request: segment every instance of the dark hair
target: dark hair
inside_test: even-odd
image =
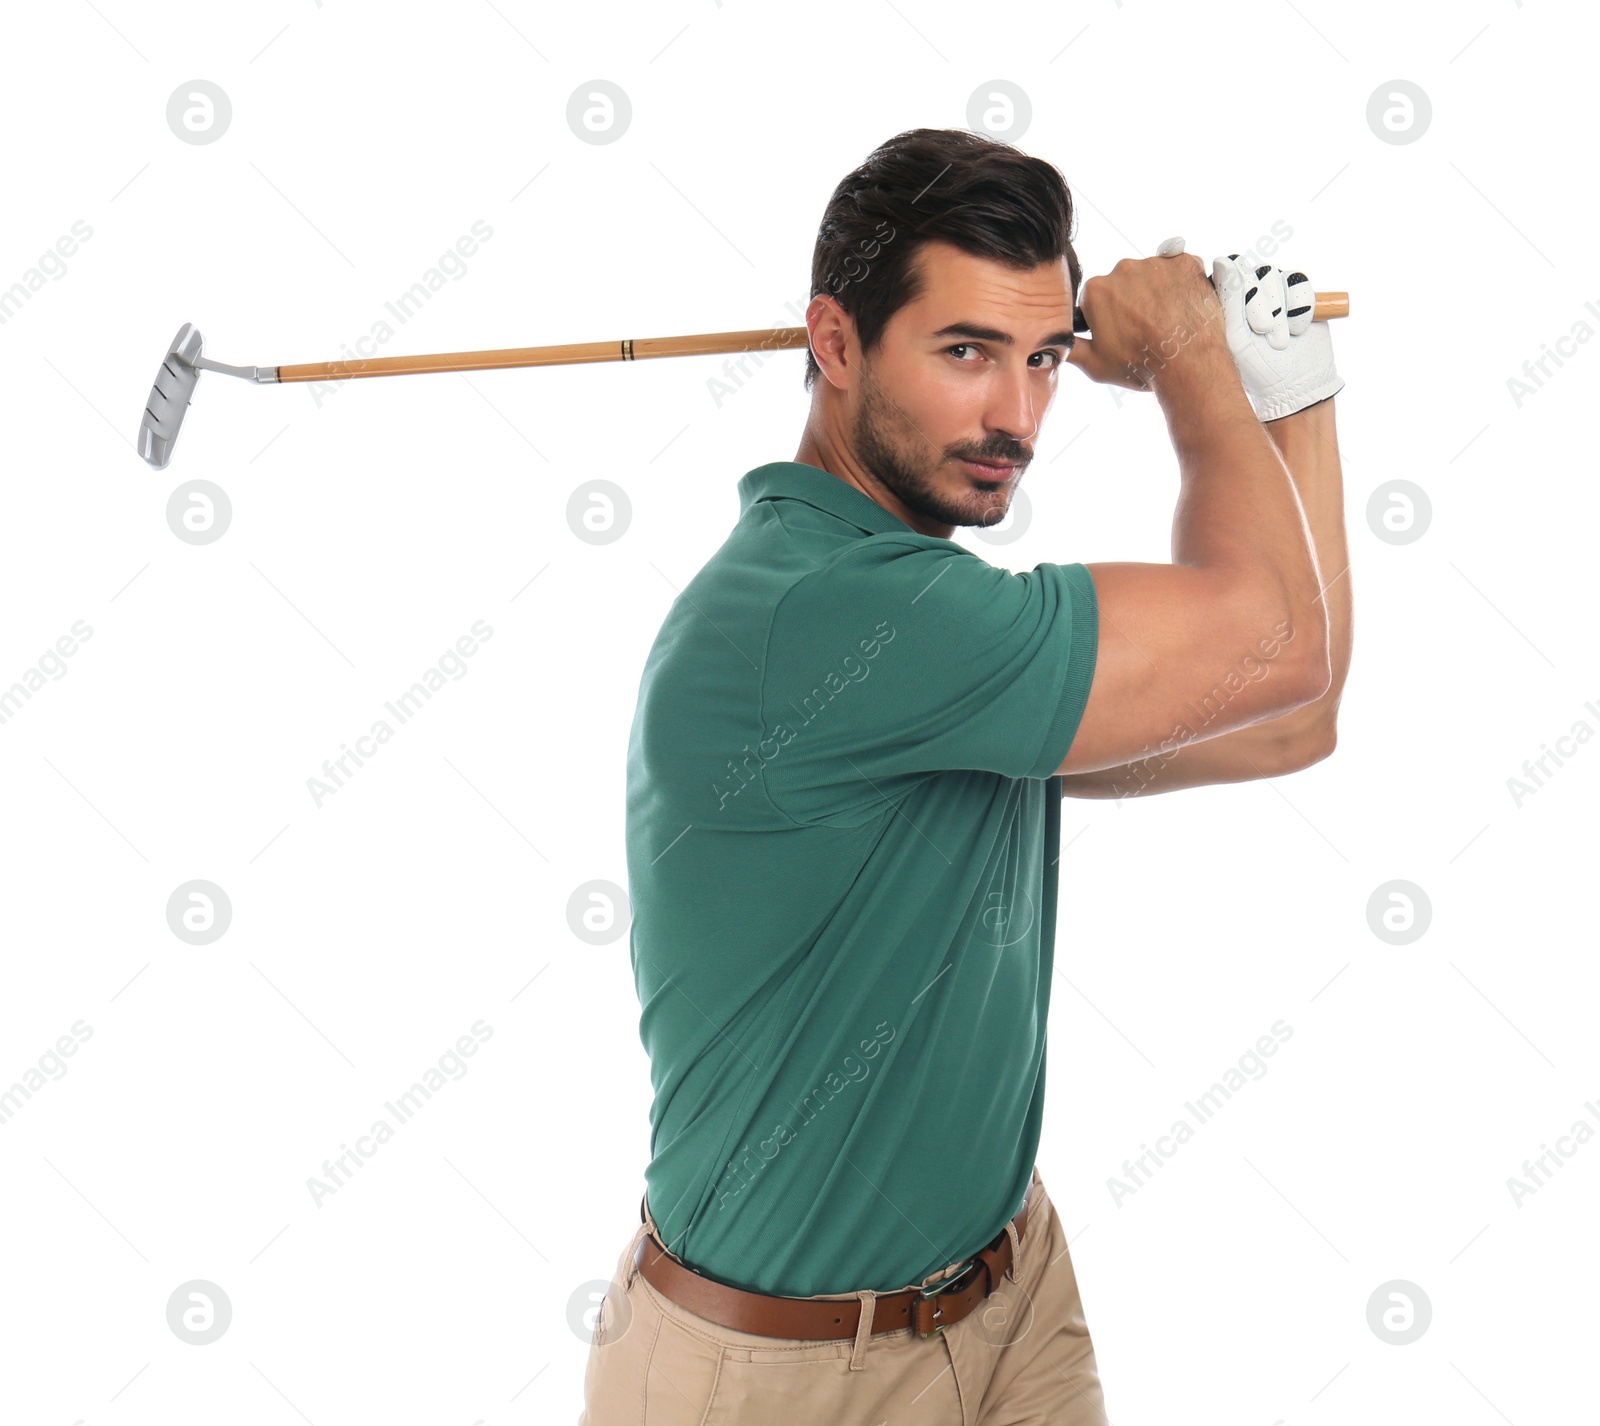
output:
[[[810,298],[826,292],[852,315],[863,350],[872,350],[895,311],[921,294],[921,280],[912,260],[923,243],[938,238],[972,254],[1024,269],[1065,256],[1075,300],[1082,274],[1071,240],[1076,216],[1066,180],[1053,165],[1005,143],[963,130],[919,128],[903,132],[883,143],[837,185],[824,211],[813,252]],[[804,382],[809,392],[820,369],[808,346]]]

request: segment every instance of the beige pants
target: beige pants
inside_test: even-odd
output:
[[[939,1426],[1107,1426],[1092,1344],[1064,1234],[1036,1168],[1029,1193],[1027,1230],[1012,1270],[986,1300],[957,1324],[928,1339],[908,1327],[872,1336],[867,1321],[854,1340],[814,1341],[767,1337],[721,1327],[668,1300],[639,1275],[632,1259],[640,1239],[656,1225],[647,1218],[622,1254],[597,1318],[585,1375],[585,1408],[578,1426],[877,1426],[883,1422]],[[817,1295],[862,1299],[864,1320],[878,1293]],[[954,1263],[919,1286],[950,1276]]]

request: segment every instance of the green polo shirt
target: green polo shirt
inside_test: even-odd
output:
[[[671,606],[644,666],[629,744],[626,795],[631,954],[654,1093],[647,1202],[667,1247],[708,1276],[751,1291],[796,1296],[905,1287],[978,1250],[1020,1208],[1040,1137],[1056,915],[1062,763],[1086,704],[1097,653],[1097,596],[1085,565],[1044,563],[1023,574],[997,568],[950,540],[919,534],[846,482],[812,465],[780,460],[741,478],[739,522]]]

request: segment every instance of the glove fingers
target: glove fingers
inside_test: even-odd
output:
[[[1299,336],[1311,325],[1314,315],[1315,292],[1306,275],[1298,270],[1286,275],[1285,286],[1287,302],[1286,313],[1289,336]]]
[[[1254,285],[1253,266],[1239,261],[1239,253],[1226,257],[1214,257],[1212,264],[1212,282],[1223,310],[1225,339],[1248,391],[1264,389],[1272,383],[1273,371],[1258,347],[1258,340],[1245,318],[1243,295]]]
[[[1224,311],[1225,329],[1231,348],[1237,349],[1250,342],[1249,329],[1245,322],[1242,309],[1242,295],[1249,284],[1250,269],[1239,267],[1236,254],[1227,258],[1217,257],[1213,258],[1211,281]]]
[[[1254,268],[1252,279],[1244,294],[1244,313],[1252,331],[1267,338],[1272,349],[1281,351],[1287,348],[1289,337],[1286,309],[1288,305],[1282,271],[1268,264]]]
[[[1248,270],[1241,270],[1237,265],[1238,253],[1225,257],[1215,257],[1212,264],[1212,283],[1225,308],[1231,307],[1230,298],[1237,300],[1237,295],[1247,287]]]

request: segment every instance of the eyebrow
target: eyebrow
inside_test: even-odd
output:
[[[986,341],[1007,346],[1014,345],[1010,335],[999,330],[967,322],[958,322],[946,326],[933,333],[934,339],[961,338],[978,341]],[[1068,328],[1048,335],[1041,343],[1039,347],[1060,346],[1070,349],[1075,341],[1075,334]]]

